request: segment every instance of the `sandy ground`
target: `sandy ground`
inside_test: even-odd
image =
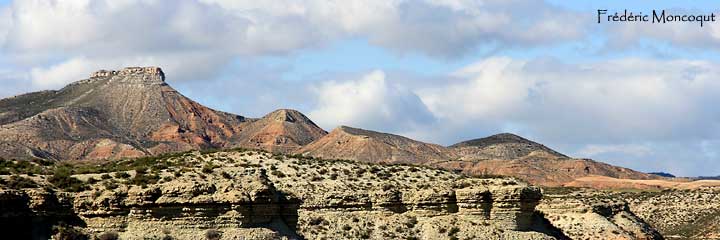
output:
[[[720,180],[701,180],[693,181],[686,179],[649,180],[618,179],[610,177],[593,175],[593,176],[582,177],[566,184],[567,187],[589,187],[601,189],[682,189],[694,189],[704,187],[720,187]]]

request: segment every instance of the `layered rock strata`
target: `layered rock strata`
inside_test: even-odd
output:
[[[222,239],[241,237],[248,239],[298,238],[304,239],[343,238],[355,239],[370,238],[376,239],[399,238],[440,239],[464,238],[483,239],[553,239],[552,233],[544,231],[534,211],[541,198],[541,190],[511,179],[491,179],[469,178],[451,172],[411,166],[381,166],[339,161],[325,161],[288,158],[253,152],[222,152],[210,154],[195,153],[173,158],[167,168],[152,171],[162,180],[155,183],[139,184],[130,181],[148,173],[127,172],[130,176],[123,177],[118,173],[111,173],[109,178],[101,173],[74,176],[84,181],[95,178],[87,190],[71,194],[53,190],[44,176],[27,176],[45,187],[16,190],[5,189],[0,192],[0,206],[4,207],[1,222],[13,222],[21,231],[17,232],[19,238],[47,237],[51,226],[64,222],[94,236],[114,231],[123,239],[159,238],[168,235],[178,239],[201,239],[209,228],[222,232]]]

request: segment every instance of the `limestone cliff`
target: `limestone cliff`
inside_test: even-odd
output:
[[[64,223],[87,235],[98,236],[104,233],[117,232],[121,239],[161,238],[168,235],[176,239],[200,239],[210,230],[219,232],[224,240],[242,237],[249,239],[295,238],[304,239],[507,239],[547,239],[562,238],[562,233],[556,232],[534,211],[542,196],[540,189],[509,178],[499,179],[471,178],[447,171],[411,166],[386,166],[351,162],[293,158],[256,152],[232,151],[203,154],[191,153],[165,158],[131,160],[105,165],[76,165],[72,169],[109,169],[117,172],[76,174],[72,177],[80,179],[87,187],[73,194],[59,190],[55,176],[37,175],[22,177],[34,181],[38,186],[17,187],[9,176],[3,176],[0,204],[3,209],[0,222],[4,232],[16,234],[16,238],[46,239],[53,231],[51,227]],[[122,170],[124,165],[133,166],[135,170]],[[150,164],[147,169],[138,164]],[[20,190],[7,189],[14,186]]]

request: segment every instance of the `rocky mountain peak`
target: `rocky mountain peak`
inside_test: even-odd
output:
[[[311,121],[304,115],[298,111],[290,109],[280,109],[272,112],[266,115],[264,118],[269,119],[276,121],[283,122],[288,122],[293,123],[298,121],[303,122],[307,122]]]
[[[497,134],[483,138],[476,139],[462,142],[451,146],[452,147],[462,147],[471,146],[482,147],[490,145],[509,143],[517,143],[535,145],[541,145],[517,135],[510,133],[501,133]]]
[[[461,159],[467,160],[490,159],[502,159],[509,160],[527,156],[533,153],[542,152],[554,157],[563,158],[568,158],[567,156],[551,149],[541,144],[532,141],[511,133],[502,133],[482,138],[465,141],[449,146],[461,155]]]
[[[91,74],[90,79],[110,79],[110,82],[133,83],[151,83],[161,84],[165,82],[165,75],[161,68],[152,66],[150,67],[127,67],[120,70],[100,70],[95,72]]]

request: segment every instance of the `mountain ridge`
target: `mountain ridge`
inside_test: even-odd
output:
[[[262,123],[263,118],[253,119],[208,108],[184,96],[165,82],[165,75],[159,67],[129,67],[119,70],[101,70],[91,74],[90,78],[74,82],[60,89],[24,94],[0,100],[0,136],[5,147],[2,153],[9,158],[36,157],[63,160],[134,157],[181,151],[212,148],[246,147],[250,144],[234,144],[246,140],[237,136],[245,130]],[[273,133],[267,133],[259,148],[270,150],[286,142],[275,141]],[[289,132],[313,139],[320,134],[306,134],[301,131],[311,129],[321,133],[321,129],[310,122],[302,122],[313,125]],[[79,108],[92,113],[92,116],[78,115]],[[287,148],[279,147],[280,151],[289,151],[297,146],[288,146]],[[57,121],[31,120],[36,117],[43,119],[56,119]],[[44,132],[56,132],[50,136]],[[278,132],[287,126],[280,126]]]
[[[443,168],[475,175],[497,174],[518,176],[531,183],[543,185],[561,185],[582,176],[597,175],[624,178],[651,179],[655,176],[586,159],[574,159],[540,144],[514,134],[504,133],[461,142],[448,147],[414,140],[403,136],[344,126],[339,127],[328,133],[299,111],[288,109],[279,109],[259,118],[250,118],[209,108],[184,96],[165,82],[165,73],[158,67],[128,67],[120,70],[102,70],[92,73],[89,78],[72,83],[60,89],[23,94],[0,100],[0,156],[8,158],[42,158],[60,160],[114,159],[156,155],[165,153],[214,148],[250,148],[282,153],[291,153],[327,159],[345,159],[384,164],[417,164]]]

